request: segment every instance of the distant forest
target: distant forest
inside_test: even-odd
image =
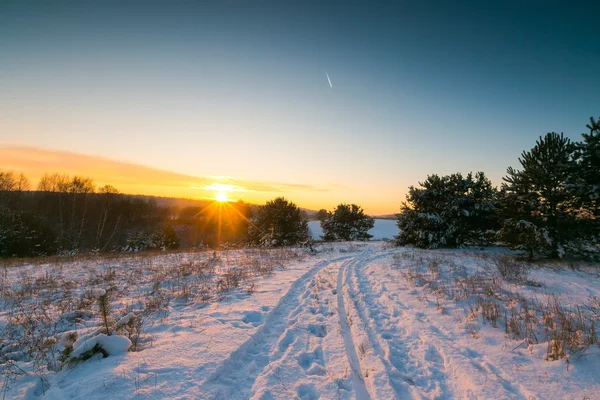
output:
[[[24,175],[8,171],[0,171],[0,257],[22,256],[66,255],[84,252],[137,251],[153,249],[173,249],[181,247],[213,247],[217,245],[219,228],[221,242],[234,243],[247,237],[247,218],[251,216],[251,206],[242,202],[222,204],[209,201],[165,198],[123,194],[109,184],[98,188],[90,178],[60,174],[47,174],[43,176],[36,190],[31,191],[29,181]]]

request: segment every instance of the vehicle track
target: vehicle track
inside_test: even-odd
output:
[[[491,389],[502,398],[524,398],[525,394],[520,388],[505,381],[501,372],[479,357],[477,352],[457,348],[453,342],[455,334],[434,323],[427,315],[427,310],[415,310],[404,304],[400,295],[389,290],[384,282],[365,272],[373,263],[390,256],[390,251],[375,252],[367,248],[357,253],[318,263],[294,282],[263,323],[251,337],[230,354],[201,385],[202,392],[209,398],[222,399],[276,399],[280,398],[313,399],[324,397],[356,399],[389,399],[476,398],[482,386]],[[341,364],[347,365],[348,375],[339,377]],[[461,389],[457,389],[454,381],[462,381]]]
[[[365,264],[354,269],[354,278],[357,289],[363,299],[363,316],[368,323],[375,347],[381,349],[380,355],[411,383],[412,398],[477,398],[482,388],[500,398],[513,398],[526,399],[530,394],[519,386],[509,383],[497,369],[487,362],[479,358],[478,352],[470,349],[460,349],[455,345],[456,334],[449,329],[439,325],[427,316],[427,310],[416,312],[403,302],[399,294],[389,291],[385,283],[368,277],[363,271]],[[463,390],[456,391],[452,383],[461,381]]]
[[[356,345],[354,341],[351,328],[348,321],[348,316],[344,299],[344,285],[346,282],[345,274],[354,263],[363,261],[365,256],[362,255],[357,259],[352,260],[352,262],[346,263],[339,269],[337,281],[337,295],[339,322],[343,338],[347,356],[350,364],[351,372],[353,377],[352,382],[352,386],[358,399],[370,399],[371,397],[366,387],[363,375],[364,374],[359,357],[356,351]]]
[[[387,294],[383,291],[374,294],[371,287],[380,285],[373,282],[367,282],[365,277],[361,275],[366,263],[353,267],[348,277],[348,283],[350,290],[356,298],[356,309],[374,354],[379,359],[385,370],[390,384],[394,390],[395,397],[399,399],[412,398],[454,398],[446,382],[446,372],[445,365],[435,347],[427,343],[421,343],[419,334],[415,336],[411,330],[410,321],[392,304],[382,304],[380,297],[386,298]]]
[[[410,391],[408,383],[412,381],[402,371],[395,367],[384,355],[384,351],[373,329],[373,320],[370,320],[366,313],[366,306],[363,295],[357,286],[356,279],[356,270],[377,260],[390,255],[386,252],[370,256],[351,264],[345,272],[344,281],[348,307],[353,318],[352,323],[354,339],[363,365],[363,373],[366,377],[367,387],[373,398],[405,398],[410,397]]]
[[[201,385],[202,390],[207,398],[224,399],[245,399],[251,397],[253,385],[258,377],[271,371],[271,366],[284,356],[286,348],[290,341],[290,329],[295,329],[298,322],[298,316],[305,308],[310,307],[311,283],[316,275],[325,268],[332,265],[340,264],[344,261],[351,259],[355,255],[349,255],[330,260],[321,262],[317,264],[293,283],[288,291],[271,311],[263,323],[251,337],[230,354]]]

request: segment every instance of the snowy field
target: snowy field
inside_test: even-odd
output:
[[[391,240],[398,234],[399,230],[397,226],[397,221],[395,220],[375,219],[375,223],[373,228],[369,230],[369,234],[373,236],[371,240],[382,240],[387,239]],[[321,240],[321,236],[323,233],[319,221],[309,221],[309,229],[313,240]]]
[[[303,250],[246,250],[84,259],[6,267],[0,281],[2,378],[0,398],[88,399],[574,399],[600,399],[600,350],[596,344],[600,303],[600,277],[597,266],[527,265],[504,258],[504,250],[432,251],[388,247],[384,242],[323,244],[315,256]],[[110,305],[107,319],[102,315],[99,298],[107,295]],[[90,355],[94,344],[108,342],[105,350]],[[112,331],[110,337],[99,334],[106,323]],[[118,346],[124,342],[133,346],[128,353]]]

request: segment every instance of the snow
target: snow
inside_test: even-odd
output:
[[[397,235],[399,231],[396,220],[376,219],[374,221],[375,223],[373,228],[369,230],[369,234],[373,236],[371,240],[382,240],[386,239],[391,240]],[[324,234],[319,221],[309,221],[309,229],[313,240],[322,240],[321,237]]]
[[[133,319],[135,318],[135,314],[134,314],[130,312],[119,320],[116,324],[117,327],[119,327],[123,326],[127,324]]]
[[[322,240],[321,237],[324,234],[320,224],[320,221],[310,220],[308,223],[310,234],[313,240]]]
[[[99,345],[109,356],[124,355],[132,344],[130,340],[126,337],[117,335],[109,336],[102,334],[98,335],[87,339],[80,343],[79,341],[75,343],[73,352],[71,354],[71,358],[77,358],[87,351],[93,349],[95,345]]]
[[[136,352],[126,352],[132,343],[126,336],[100,334],[101,323],[94,318],[75,323],[57,338],[66,347],[74,330],[81,331],[71,356],[77,356],[99,343],[111,358],[94,357],[56,372],[46,371],[48,386],[43,389],[33,373],[10,384],[7,398],[83,398],[90,400],[111,398],[128,399],[140,398],[281,399],[491,399],[600,399],[600,348],[596,344],[569,358],[546,362],[548,342],[532,343],[509,338],[501,322],[496,328],[479,317],[469,318],[466,299],[455,300],[434,289],[433,283],[423,283],[433,273],[443,275],[454,269],[464,276],[477,273],[493,257],[509,254],[505,249],[425,250],[392,247],[383,242],[329,244],[316,245],[317,255],[299,252],[299,256],[278,264],[272,273],[255,278],[252,294],[240,287],[207,302],[175,296],[166,309],[147,316],[145,330],[152,340]],[[44,276],[59,267],[68,277],[88,285],[90,276],[109,266],[124,276],[135,275],[131,282],[114,281],[113,301],[131,305],[151,294],[151,288],[138,289],[146,282],[152,283],[152,274],[190,263],[215,263],[211,252],[106,260],[65,262],[60,265],[25,265],[8,269],[8,279],[14,284],[25,274]],[[514,293],[525,299],[543,299],[557,294],[567,306],[582,307],[593,297],[600,297],[600,276],[598,266],[584,266],[578,271],[559,265],[538,265],[528,277],[542,286],[504,283],[498,297]],[[217,252],[219,260],[216,275],[245,264],[246,250]],[[116,326],[128,324],[137,314],[124,311],[115,321]],[[279,250],[260,251],[262,263]],[[0,325],[6,319],[6,308],[0,308]],[[441,272],[430,268],[434,260]],[[437,285],[452,283],[441,278]],[[25,360],[19,365],[26,369],[29,364]]]
[[[101,297],[105,295],[106,294],[106,290],[102,288],[96,288],[89,291],[91,297]]]

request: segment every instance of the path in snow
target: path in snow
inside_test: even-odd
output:
[[[458,325],[439,323],[450,316],[440,316],[439,311],[425,307],[414,297],[409,286],[384,271],[393,251],[364,247],[354,254],[317,264],[295,282],[254,335],[230,355],[202,385],[203,392],[208,398],[245,399],[307,399],[328,398],[351,399],[439,399],[454,398],[477,399],[483,394],[510,399],[527,399],[534,394],[512,381],[510,376],[490,362],[478,351],[470,347]]]
[[[502,373],[485,361],[477,351],[455,345],[456,335],[438,324],[420,307],[414,309],[403,303],[402,292],[410,301],[409,288],[389,290],[385,282],[381,282],[381,260],[389,257],[391,253],[366,247],[355,254],[319,263],[295,281],[266,319],[263,325],[245,342],[229,355],[201,385],[205,397],[219,399],[273,399],[286,398],[309,399],[325,398],[360,399],[431,399],[460,398],[475,399],[483,391],[496,394],[501,398],[527,398],[528,393],[502,377]]]
[[[366,399],[370,397],[365,386],[363,371],[359,357],[356,351],[356,344],[352,335],[352,331],[345,304],[344,295],[346,291],[345,285],[346,281],[345,272],[349,271],[352,265],[363,260],[364,256],[356,258],[360,261],[355,261],[351,263],[347,263],[338,271],[337,287],[336,292],[338,305],[339,321],[346,351],[352,373],[352,384],[357,398],[364,398]]]
[[[315,287],[322,282],[329,267],[336,268],[352,256],[345,256],[334,260],[319,263],[295,281],[289,291],[282,298],[266,319],[264,323],[252,336],[230,355],[202,385],[207,396],[215,398],[239,399],[250,398],[272,398],[270,393],[254,393],[269,388],[285,393],[291,390],[284,381],[289,371],[280,371],[282,366],[289,367],[284,361],[292,352],[296,359],[296,363],[292,363],[292,370],[304,369],[305,375],[324,375],[321,368],[312,366],[313,362],[323,363],[322,350],[317,346],[310,351],[300,352],[296,343],[301,344],[307,340],[307,335],[322,338],[327,334],[327,323],[322,323],[328,316],[328,302],[319,302],[315,295]],[[297,388],[295,396],[305,398],[316,392],[312,386],[304,384]],[[266,385],[254,384],[266,380],[272,384]],[[307,314],[314,315],[318,312],[322,317],[310,318]],[[312,320],[317,323],[307,323]],[[307,350],[303,344],[302,349]]]
[[[502,373],[482,359],[477,351],[467,347],[461,347],[455,332],[438,324],[435,320],[439,318],[439,312],[421,307],[411,307],[403,303],[403,295],[411,299],[408,287],[392,291],[388,290],[386,283],[381,281],[381,275],[372,270],[367,274],[359,264],[353,271],[350,287],[358,298],[357,307],[372,347],[381,359],[399,398],[458,398],[475,399],[484,392],[493,393],[496,398],[511,398],[527,399],[530,394],[502,377]],[[410,396],[400,391],[405,381],[410,384]],[[437,318],[428,318],[431,312],[436,313]]]
[[[251,295],[235,290],[220,302],[208,305],[192,303],[173,304],[164,318],[154,320],[151,333],[155,336],[154,344],[143,351],[105,359],[92,359],[53,377],[51,389],[44,398],[84,398],[92,400],[105,398],[240,399],[266,400],[273,399],[528,399],[598,398],[600,365],[597,348],[589,348],[590,354],[569,363],[543,361],[546,344],[528,347],[507,337],[503,330],[482,324],[473,336],[465,309],[450,299],[432,300],[433,292],[406,280],[406,268],[422,263],[411,249],[388,248],[384,243],[354,244],[329,249],[289,265],[258,281],[258,289]],[[600,293],[596,278],[588,273],[544,269],[535,271],[534,277],[545,283],[541,289],[524,286],[521,290],[533,295],[546,291],[580,296],[572,300],[575,304]],[[446,266],[456,263],[472,268],[479,259],[451,252],[435,252],[435,259]],[[30,392],[32,399],[40,395],[32,378],[20,393]]]
[[[205,395],[210,398],[241,399],[245,398],[258,399],[287,398],[315,399],[321,397],[369,399],[398,398],[398,393],[408,394],[407,385],[403,390],[378,368],[384,364],[380,360],[378,365],[363,365],[370,347],[362,342],[360,318],[352,318],[356,313],[356,292],[350,288],[352,271],[371,261],[387,256],[386,252],[373,254],[373,248],[366,247],[356,254],[318,264],[295,282],[254,335],[230,355],[202,385]]]

